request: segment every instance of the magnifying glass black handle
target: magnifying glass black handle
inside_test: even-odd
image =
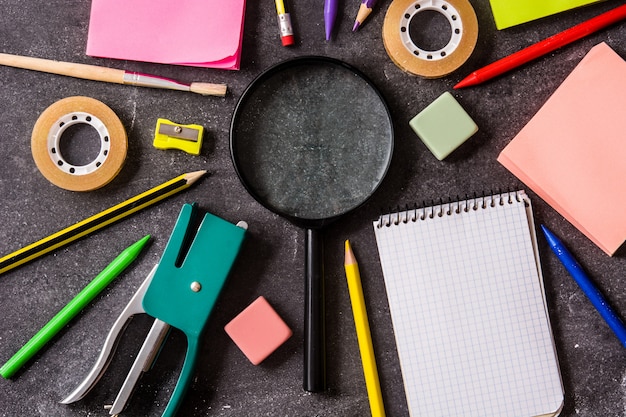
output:
[[[325,344],[325,325],[323,249],[323,240],[322,233],[315,229],[307,229],[305,239],[305,316],[304,323],[305,327],[304,340],[304,380],[303,387],[306,391],[313,392],[325,391],[326,387]]]

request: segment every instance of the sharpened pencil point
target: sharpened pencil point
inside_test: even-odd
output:
[[[358,11],[353,27],[352,31],[357,31],[363,23],[368,17],[372,11],[372,9],[374,2],[372,1],[366,1],[364,0],[359,7]]]
[[[345,259],[344,264],[347,265],[357,264],[356,259],[352,250],[351,247],[349,240],[345,240]]]
[[[205,170],[201,170],[197,171],[188,173],[185,175],[185,179],[186,179],[188,184],[190,185],[192,184],[205,175],[208,172]]]

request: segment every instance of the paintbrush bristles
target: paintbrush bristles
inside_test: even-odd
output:
[[[216,84],[210,83],[192,82],[189,87],[191,92],[197,93],[203,95],[209,95],[225,97],[227,90],[227,84]]]

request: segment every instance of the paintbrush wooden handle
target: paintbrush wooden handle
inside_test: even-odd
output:
[[[58,61],[0,53],[0,65],[8,66],[85,79],[112,83],[192,92],[203,95],[226,96],[227,87],[225,84],[195,83],[189,85],[161,77],[122,70],[91,65]]]
[[[2,65],[68,76],[86,79],[113,83],[124,84],[124,70],[115,69],[91,65],[65,62],[29,57],[0,53],[0,64]]]

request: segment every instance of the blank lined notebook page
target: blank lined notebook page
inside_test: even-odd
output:
[[[409,409],[411,416],[441,417],[446,416],[521,416],[558,415],[563,405],[563,389],[543,289],[530,203],[523,191],[519,191],[384,215],[374,225]]]

